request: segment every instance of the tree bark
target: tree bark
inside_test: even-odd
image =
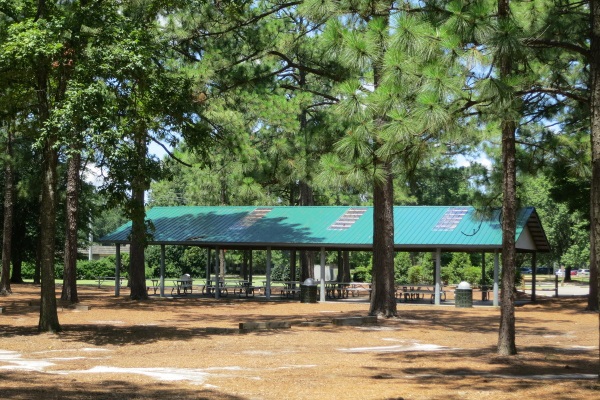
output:
[[[219,253],[219,280],[224,283],[225,277],[225,266],[226,268],[225,261],[225,250],[220,248]]]
[[[301,250],[300,253],[301,275],[301,281],[303,282],[309,278],[314,278],[314,252],[307,250]],[[299,202],[300,206],[310,206],[314,205],[314,198],[312,189],[308,183],[304,181],[299,181],[299,189],[300,195]]]
[[[390,162],[381,165],[385,172],[385,177],[383,181],[375,181],[374,185],[373,228],[373,280],[369,315],[376,315],[388,318],[397,316],[396,300],[395,295],[394,266],[393,260],[394,250],[393,196],[393,180]]]
[[[66,205],[66,235],[64,261],[63,284],[61,299],[73,303],[78,303],[77,282],[77,274],[76,267],[78,243],[77,238],[77,227],[79,198],[81,153],[77,151],[69,158],[67,172]]]
[[[24,221],[18,219],[13,221],[13,235],[11,255],[12,261],[12,266],[11,283],[23,283],[22,272],[22,265],[24,249],[24,244],[26,241],[26,227]]]
[[[591,237],[590,293],[589,292],[587,309],[593,311],[599,311],[600,282],[598,278],[600,267],[600,261],[598,257],[600,246],[600,5],[598,0],[590,0],[590,22],[591,30],[590,53],[590,90],[591,138],[592,170],[590,219],[591,223],[590,233]]]
[[[58,168],[58,152],[56,148],[56,136],[51,132],[46,132],[43,151],[43,170],[40,217],[39,260],[40,264],[41,286],[41,302],[38,328],[39,332],[59,332],[61,328],[58,319],[55,285],[55,274],[54,267],[56,223]],[[46,66],[41,63],[36,74],[36,89],[38,100],[40,127],[49,119],[48,88],[48,72]]]
[[[135,145],[135,152],[137,157],[136,164],[139,166],[133,175],[131,184],[132,190],[131,207],[130,211],[132,220],[129,275],[130,297],[133,300],[146,300],[148,297],[146,286],[145,271],[145,257],[144,252],[147,244],[144,201],[144,195],[148,185],[145,176],[145,166],[147,151],[147,147],[145,139],[145,131],[141,128],[134,139]]]
[[[499,355],[513,355],[517,353],[515,338],[515,312],[514,308],[515,298],[515,289],[514,284],[516,264],[516,245],[515,241],[516,227],[516,143],[515,139],[516,127],[516,122],[509,117],[501,120],[502,148],[503,186],[502,221],[502,280],[501,303],[501,316],[497,351]],[[512,72],[512,61],[507,54],[502,54],[499,59],[500,79],[508,78]],[[498,15],[501,20],[506,20],[510,18],[509,0],[498,0]]]
[[[4,185],[4,214],[3,235],[2,258],[2,273],[0,279],[0,295],[7,295],[12,293],[10,282],[10,271],[13,230],[14,210],[14,172],[12,154],[12,132],[9,126],[7,138],[7,158],[5,166]]]

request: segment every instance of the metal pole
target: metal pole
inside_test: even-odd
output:
[[[207,285],[210,278],[211,274],[210,270],[211,260],[211,249],[209,248],[207,248],[207,254],[206,273],[206,281]]]
[[[270,300],[271,292],[271,247],[267,247],[266,264],[266,278],[267,282],[266,284],[265,293],[267,300]]]
[[[494,254],[494,277],[493,298],[493,306],[497,307],[499,304],[499,282],[498,284],[499,278],[499,253],[497,249]]]
[[[116,258],[115,275],[115,296],[119,296],[120,294],[120,277],[121,259],[120,248],[120,244],[116,244],[115,254]]]
[[[531,285],[532,283],[531,296],[531,301],[534,302],[536,301],[536,285],[537,281],[536,277],[537,263],[536,253],[534,252],[532,255],[532,280]]]
[[[165,260],[165,245],[163,244],[161,245],[160,262],[160,277],[159,275],[160,281],[160,297],[164,297],[164,290]]]
[[[441,248],[437,248],[436,250],[435,271],[435,305],[440,305],[441,298],[440,294],[441,288]]]
[[[219,283],[220,278],[219,271],[219,267],[220,251],[219,247],[216,247],[215,252],[215,290],[215,299],[219,299],[220,297],[220,281]]]
[[[320,301],[325,303],[326,299],[325,275],[325,249],[326,248],[322,247],[320,253]]]

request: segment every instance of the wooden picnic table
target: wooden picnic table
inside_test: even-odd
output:
[[[435,300],[435,292],[436,286],[428,284],[409,284],[407,285],[398,285],[396,288],[396,297],[401,301],[403,298],[405,302],[418,300],[423,299],[427,296],[431,296],[429,301],[433,304]],[[445,302],[446,298],[446,293],[443,289],[443,286],[440,286],[440,300]]]
[[[96,279],[98,282],[98,288],[100,288],[103,282],[106,281],[116,281],[116,278],[113,276],[97,276]],[[123,281],[127,278],[123,277],[120,277],[119,279],[119,283],[122,287],[123,283]]]
[[[192,289],[193,279],[179,279],[165,279],[164,281],[165,283],[164,288],[171,288],[171,294],[172,296],[175,292],[179,295],[192,293]],[[156,294],[160,289],[160,278],[151,278],[153,294]],[[148,291],[150,288],[148,286]]]

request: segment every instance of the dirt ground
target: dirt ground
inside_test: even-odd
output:
[[[334,318],[367,316],[368,301],[334,301],[305,305],[297,301],[226,298],[218,300],[188,296],[181,298],[154,298],[144,302],[129,301],[126,288],[118,299],[111,288],[79,287],[81,304],[89,307],[89,311],[62,307],[58,317],[64,332],[57,334],[37,334],[39,307],[31,306],[39,301],[39,286],[13,285],[13,295],[0,299],[4,312],[0,316],[0,398],[13,399],[404,399],[600,399],[600,386],[596,383],[599,366],[599,314],[584,312],[585,298],[548,299],[516,307],[518,356],[502,357],[495,355],[499,322],[499,309],[488,307],[461,308],[398,303],[399,318],[379,321],[371,326],[338,326],[331,323]],[[238,332],[239,323],[251,321],[290,321],[292,328]]]

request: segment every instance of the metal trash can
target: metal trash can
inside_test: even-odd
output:
[[[465,308],[472,307],[473,303],[473,291],[470,284],[464,281],[460,283],[455,291],[455,306],[461,308]]]
[[[317,286],[315,282],[312,278],[307,278],[300,286],[300,303],[317,303]]]

